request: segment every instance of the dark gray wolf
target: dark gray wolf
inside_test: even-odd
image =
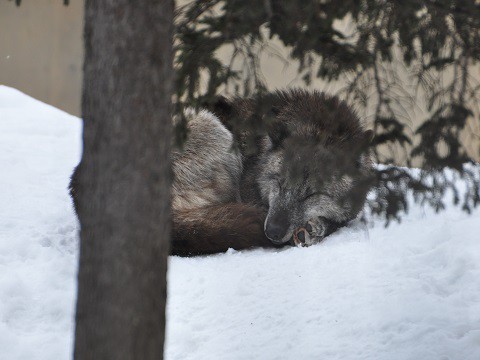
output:
[[[219,99],[210,110],[197,112],[190,110],[186,113],[190,134],[183,152],[174,152],[173,167],[175,176],[173,191],[174,232],[171,253],[184,255],[222,252],[229,248],[240,249],[258,246],[269,247],[295,243],[309,245],[319,241],[355,217],[363,207],[370,185],[372,165],[367,149],[373,133],[364,129],[359,119],[348,105],[336,98],[317,91],[292,90],[275,92],[254,98]]]
[[[370,185],[372,166],[367,150],[372,131],[366,131],[352,109],[337,98],[318,91],[290,90],[274,92],[253,98],[220,99],[208,110],[186,109],[185,114],[189,135],[183,149],[173,153],[173,168],[174,178],[172,191],[173,228],[171,254],[187,256],[223,252],[230,248],[237,250],[255,247],[274,247],[288,244],[309,245],[316,243],[357,216],[364,204]],[[71,191],[75,202],[75,173],[72,178]]]

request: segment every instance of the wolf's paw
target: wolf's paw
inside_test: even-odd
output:
[[[327,229],[325,220],[321,217],[317,217],[308,221],[305,226],[298,229],[294,232],[293,238],[295,245],[300,246],[309,246],[319,242],[324,238]]]

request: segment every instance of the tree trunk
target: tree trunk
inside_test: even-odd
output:
[[[84,120],[83,155],[78,171],[77,209],[81,228],[80,259],[74,358],[79,359],[162,359],[165,329],[166,275],[170,230],[170,191],[171,177],[170,154],[171,126],[172,42],[173,0],[86,0],[85,17],[85,55],[82,111]]]

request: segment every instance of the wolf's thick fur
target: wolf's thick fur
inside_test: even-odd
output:
[[[215,115],[204,110],[197,113],[192,110],[186,112],[189,136],[183,152],[174,152],[173,165],[175,177],[173,188],[173,204],[174,230],[172,246],[172,254],[190,255],[222,252],[229,248],[242,249],[258,246],[269,247],[291,243],[293,233],[299,228],[306,226],[312,235],[305,243],[310,244],[318,241],[356,216],[363,206],[368,191],[371,162],[365,150],[372,133],[364,130],[357,116],[344,102],[323,93],[293,90],[272,93],[256,98],[236,98],[228,100],[222,98],[210,109]]]
[[[357,116],[348,106],[337,98],[318,92],[293,90],[273,93],[250,99],[235,98],[230,100],[220,99],[211,110],[194,111],[190,109],[185,112],[190,135],[182,151],[173,151],[174,180],[172,194],[173,225],[172,254],[183,255],[211,254],[225,251],[229,248],[239,249],[281,246],[291,242],[293,233],[300,227],[310,226],[309,232],[313,234],[305,243],[310,244],[318,241],[356,216],[363,206],[369,187],[368,182],[371,166],[370,160],[364,151],[371,134],[364,130]],[[71,184],[71,192],[75,203],[77,188],[74,173]]]

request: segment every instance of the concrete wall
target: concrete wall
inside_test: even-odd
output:
[[[0,84],[16,88],[38,99],[75,115],[80,115],[81,84],[83,53],[82,33],[83,25],[83,0],[71,0],[69,6],[63,6],[63,0],[23,0],[21,6],[17,7],[13,1],[1,0],[0,5]]]

